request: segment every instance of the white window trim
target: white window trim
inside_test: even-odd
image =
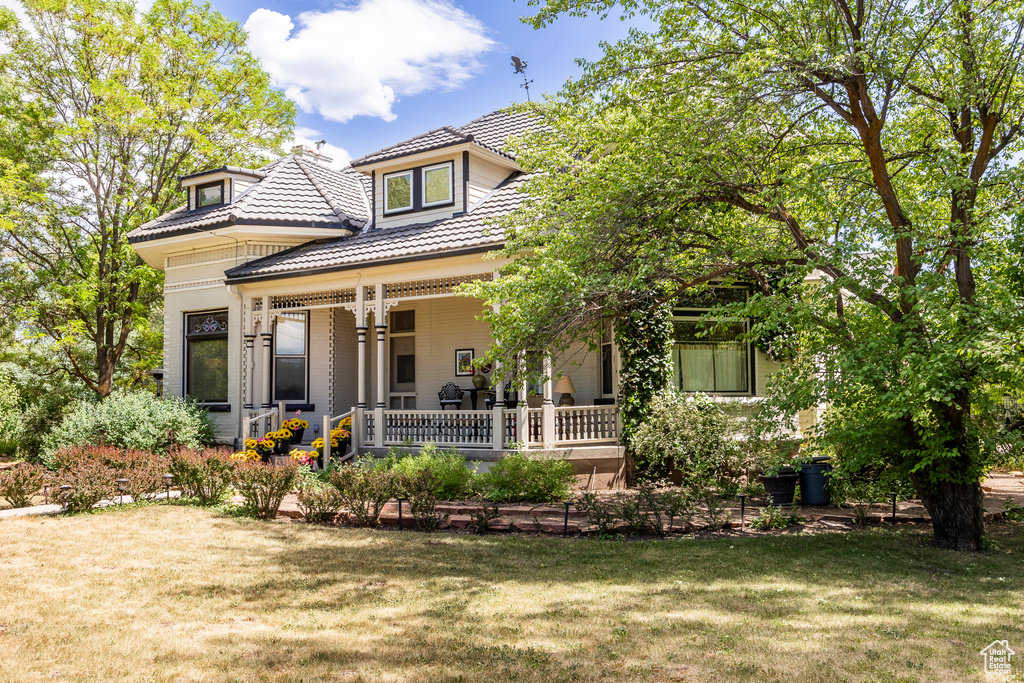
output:
[[[414,186],[413,170],[405,171],[387,174],[383,176],[383,189],[384,211],[384,215],[394,214],[409,211],[414,208],[414,200],[413,196]],[[409,179],[410,192],[409,193],[409,202],[408,206],[389,209],[388,196],[388,179],[406,175]]]
[[[271,358],[271,376],[272,384],[271,388],[272,400],[275,404],[281,401],[296,403],[308,403],[310,398],[311,369],[310,364],[310,343],[311,319],[310,310],[294,310],[287,313],[304,315],[304,354],[278,354],[277,349],[277,341],[276,322],[274,326],[274,335],[272,339]],[[299,358],[303,358],[305,363],[304,391],[302,399],[281,399],[277,397],[277,381],[276,362],[278,358]]]
[[[454,163],[449,161],[421,168],[422,187],[421,194],[422,205],[424,208],[429,207],[450,204],[454,202]],[[448,195],[445,199],[432,202],[427,202],[426,195],[427,185],[426,178],[427,172],[442,168],[446,168],[449,174]]]

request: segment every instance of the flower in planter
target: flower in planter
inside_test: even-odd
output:
[[[256,441],[254,449],[258,451],[268,451],[273,450],[276,440],[269,435],[263,437]]]
[[[301,465],[312,466],[316,459],[314,455],[306,451],[296,449],[291,451],[290,456],[291,459],[296,461]]]
[[[249,449],[245,451],[235,453],[231,455],[231,460],[238,462],[251,461],[255,461],[260,459],[260,453],[254,449]]]

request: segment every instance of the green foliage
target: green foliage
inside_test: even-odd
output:
[[[266,464],[258,461],[242,461],[235,464],[233,472],[233,482],[236,489],[244,499],[243,508],[249,513],[260,519],[275,519],[284,497],[290,492],[297,479],[298,466],[290,460],[283,465]]]
[[[197,501],[202,505],[213,505],[218,503],[224,498],[232,481],[233,471],[236,463],[232,461],[230,449],[212,449],[200,450],[185,448],[175,448],[169,454],[169,470],[174,476],[174,483],[184,495]]]
[[[298,490],[298,500],[305,519],[308,523],[325,524],[334,521],[342,505],[342,498],[338,489],[321,481],[315,477],[301,479]]]
[[[5,498],[14,508],[29,507],[32,503],[32,497],[39,493],[47,480],[47,472],[45,468],[37,465],[23,463],[11,468],[0,470],[0,498]]]
[[[639,533],[650,532],[663,537],[676,519],[693,514],[694,508],[692,500],[685,490],[674,487],[658,487],[651,483],[647,482],[640,485],[633,494],[621,494],[617,497],[618,517],[627,523],[634,532]]]
[[[432,493],[440,500],[458,500],[472,497],[474,490],[475,472],[467,466],[464,456],[454,448],[441,449],[433,442],[427,442],[415,456],[403,449],[395,448],[389,449],[388,456],[374,463],[373,467],[392,471],[411,480],[428,469],[436,486]]]
[[[481,499],[479,502],[480,506],[478,510],[474,513],[472,520],[472,525],[475,533],[482,535],[488,532],[490,528],[491,522],[499,517],[499,509],[497,505],[493,503],[488,504],[486,500]]]
[[[184,0],[157,0],[146,12],[118,0],[82,0],[75,3],[22,0],[27,25],[20,26],[12,12],[0,9],[0,158],[0,215],[4,216],[0,239],[0,277],[6,285],[0,295],[0,313],[18,321],[25,335],[51,343],[51,371],[67,372],[101,397],[118,387],[132,386],[159,361],[162,275],[144,264],[128,243],[128,232],[182,202],[177,177],[227,163],[248,166],[276,155],[291,131],[295,109],[246,50],[243,28],[207,6]]]
[[[599,535],[606,535],[611,533],[620,516],[617,500],[607,496],[603,496],[593,491],[586,491],[577,495],[573,502],[574,508],[585,516],[591,526],[596,526]]]
[[[17,386],[9,374],[0,369],[0,456],[14,457],[18,452],[23,430],[21,419],[23,409],[20,393]]]
[[[362,526],[373,527],[378,526],[381,513],[385,504],[400,493],[401,478],[390,470],[381,468],[358,466],[343,466],[329,475],[330,484],[339,491],[343,504]]]
[[[621,360],[620,379],[620,409],[622,417],[622,443],[635,451],[635,437],[637,430],[650,418],[651,402],[669,386],[671,368],[670,355],[672,327],[671,322],[671,305],[660,304],[652,297],[616,321],[615,334]],[[647,463],[637,462],[638,474],[647,475]]]
[[[117,473],[106,462],[105,452],[101,449],[82,449],[68,455],[60,461],[60,468],[54,472],[49,491],[50,502],[62,505],[68,513],[89,511],[96,503],[106,498],[113,498],[117,493],[116,483]],[[68,485],[69,489],[61,490]]]
[[[805,521],[795,510],[791,509],[786,513],[781,506],[774,506],[768,505],[760,510],[759,514],[749,523],[750,528],[768,530],[785,528],[803,523]]]
[[[534,460],[521,453],[512,453],[505,456],[491,466],[490,470],[478,476],[477,484],[485,498],[497,502],[523,502],[542,503],[563,501],[568,498],[574,477],[574,471],[571,463],[561,459]]]
[[[447,518],[448,514],[438,514],[436,507],[439,496],[437,492],[441,487],[441,481],[438,476],[429,466],[410,475],[402,475],[402,480],[400,485],[405,497],[409,499],[409,506],[418,527],[425,531],[435,531],[443,520]]]
[[[735,481],[738,471],[740,453],[733,435],[736,427],[722,409],[703,394],[683,395],[672,392],[663,392],[650,402],[648,419],[637,428],[633,440],[638,473],[648,477],[665,477],[673,470],[679,471],[685,486],[708,479],[724,483]]]
[[[1024,507],[1014,503],[1009,498],[1004,504],[1006,520],[1020,523],[1024,522]]]
[[[158,399],[152,392],[144,391],[118,392],[100,401],[82,401],[44,440],[43,460],[48,463],[52,461],[57,450],[68,446],[89,445],[108,445],[164,453],[176,446],[194,449],[199,448],[212,439],[212,429],[207,419],[205,410],[200,405],[176,398]]]

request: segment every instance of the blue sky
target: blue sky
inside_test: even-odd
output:
[[[514,54],[527,61],[533,99],[556,92],[565,81],[581,72],[574,62],[577,57],[598,58],[600,40],[613,41],[625,36],[629,27],[616,18],[563,18],[547,29],[533,30],[518,19],[531,11],[525,0],[264,0],[255,3],[236,0],[212,0],[218,11],[246,26],[250,34],[249,48],[259,56],[279,87],[299,103],[297,139],[307,142],[324,138],[339,163],[443,125],[461,125],[482,114],[525,99],[520,76],[514,76],[509,57]]]

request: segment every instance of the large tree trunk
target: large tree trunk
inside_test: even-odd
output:
[[[983,495],[980,483],[962,484],[944,482],[936,485],[927,485],[918,487],[922,502],[931,516],[934,536],[933,544],[941,548],[960,551],[981,551],[984,532],[984,518]]]

